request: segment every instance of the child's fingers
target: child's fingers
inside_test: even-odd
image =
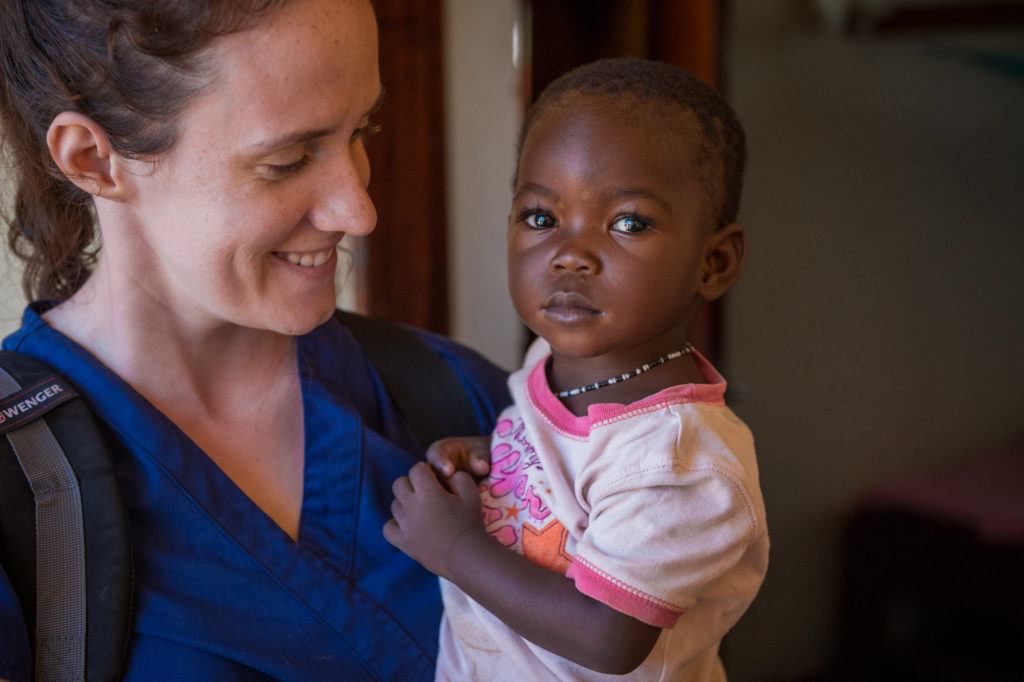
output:
[[[447,438],[433,442],[426,451],[426,460],[437,470],[445,476],[450,476],[455,472],[462,449],[460,444],[457,439]]]
[[[401,501],[396,497],[392,502],[390,506],[391,513],[394,521],[401,522],[405,517],[405,508]]]
[[[468,469],[478,476],[485,476],[491,471],[491,464],[490,438],[485,436],[464,439],[464,443],[467,449],[468,459]]]
[[[406,476],[402,476],[395,480],[392,485],[392,491],[396,499],[401,499],[409,495],[413,492],[412,486],[408,477]]]
[[[489,450],[490,440],[487,436],[449,437],[433,442],[426,452],[426,459],[437,472],[444,478],[450,477],[457,471],[467,471],[479,477],[487,475],[490,471],[490,465],[491,455]]]
[[[470,466],[473,472],[474,473],[479,476],[485,476],[490,473],[491,465],[490,456],[488,452],[475,452],[471,455],[470,462]]]
[[[402,549],[402,534],[399,526],[395,519],[393,518],[387,521],[382,528],[382,532],[384,537],[389,543],[397,548]]]
[[[455,473],[449,480],[452,492],[460,497],[476,499],[479,494],[476,482],[468,473],[459,471]]]
[[[420,492],[433,487],[440,487],[437,478],[429,465],[420,461],[410,469],[408,476],[413,492]]]

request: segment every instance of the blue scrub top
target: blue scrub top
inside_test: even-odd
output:
[[[348,331],[335,318],[297,341],[306,446],[303,502],[298,542],[294,542],[171,421],[80,346],[47,325],[39,315],[46,307],[38,305],[26,309],[22,328],[4,340],[3,348],[36,357],[58,370],[85,395],[108,435],[129,517],[135,565],[135,610],[125,680],[433,680],[441,606],[436,578],[384,540],[380,529],[390,515],[391,483],[423,455],[387,397],[382,384]],[[465,348],[424,331],[422,337],[455,371],[476,409],[480,433],[488,433],[499,411],[510,402],[503,372]],[[32,665],[25,625],[10,583],[0,568],[0,677],[27,682]]]

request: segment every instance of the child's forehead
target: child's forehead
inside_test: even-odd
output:
[[[627,133],[638,133],[655,137],[659,145],[668,145],[679,152],[687,151],[692,154],[697,148],[705,146],[705,136],[697,116],[689,109],[676,102],[651,99],[640,99],[628,93],[570,93],[547,108],[531,128],[524,142],[528,143],[533,136],[541,131],[573,129],[573,135],[607,135],[609,128]]]
[[[535,121],[524,140],[523,153],[535,156],[556,154],[571,146],[601,150],[626,149],[633,155],[649,158],[650,162],[670,160],[682,170],[694,170],[706,160],[706,151],[700,124],[694,113],[675,103],[669,102],[638,100],[625,96],[577,94],[553,104]]]
[[[574,177],[597,189],[606,185],[639,186],[655,189],[662,198],[687,201],[698,196],[712,220],[718,198],[713,179],[720,170],[711,145],[696,114],[678,103],[630,97],[626,94],[607,95],[583,93],[565,97],[551,104],[532,124],[524,140],[516,180],[517,190],[525,182],[531,186],[547,177]]]

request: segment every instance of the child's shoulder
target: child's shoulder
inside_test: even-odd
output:
[[[667,402],[657,409],[635,414],[627,418],[595,424],[595,431],[605,428],[618,439],[638,437],[655,438],[672,444],[672,457],[676,459],[694,456],[717,456],[727,451],[753,450],[753,436],[747,426],[727,405],[694,401]]]
[[[726,478],[749,494],[758,487],[758,476],[753,438],[748,426],[725,405],[693,402],[667,404],[660,409],[608,424],[604,446],[595,452],[594,466],[601,470],[602,484],[611,487],[638,485],[642,480],[648,485],[688,485],[707,477]]]

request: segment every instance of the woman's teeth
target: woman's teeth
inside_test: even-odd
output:
[[[290,263],[304,267],[316,267],[321,265],[329,260],[334,250],[333,247],[322,251],[302,253],[302,254],[291,252],[279,252],[279,255]]]

